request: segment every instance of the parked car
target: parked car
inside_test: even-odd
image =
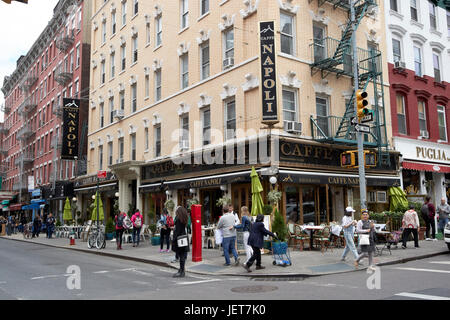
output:
[[[450,223],[449,221],[444,229],[444,240],[447,245],[449,250],[450,250]]]

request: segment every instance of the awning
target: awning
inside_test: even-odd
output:
[[[22,210],[22,208],[23,204],[14,204],[9,206],[9,210],[12,211]]]
[[[94,191],[98,187],[96,186],[90,186],[92,187],[76,188],[75,187],[74,192],[83,191],[91,190]],[[117,182],[112,183],[107,184],[99,185],[99,189],[106,188],[110,188],[115,187],[117,186]]]
[[[3,200],[1,204],[4,205],[9,205],[10,201],[11,200]]]
[[[38,210],[42,207],[41,206],[45,205],[46,201],[47,200],[41,199],[32,199],[30,204],[22,206],[22,210]]]
[[[359,186],[359,175],[353,174],[337,173],[315,172],[291,170],[279,170],[279,181],[287,183],[310,184],[319,184],[342,185]],[[382,176],[378,176],[366,175],[366,186],[400,186],[400,177],[396,176],[390,176],[386,175]]]
[[[419,162],[407,161],[403,161],[401,164],[404,169],[407,169],[420,171],[435,172],[450,173],[450,166],[443,165],[439,164],[428,164]]]

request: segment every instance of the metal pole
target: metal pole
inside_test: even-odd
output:
[[[97,176],[97,188],[96,193],[97,209],[97,228],[99,228],[99,193],[98,195],[99,187],[99,179]]]
[[[359,88],[358,68],[358,64],[356,36],[356,21],[355,6],[356,0],[349,0],[351,13],[351,19],[353,31],[352,40],[353,59],[354,83],[354,92],[355,102],[354,113],[357,120],[358,118],[358,123],[360,123],[357,115],[357,104],[356,93]],[[365,167],[363,141],[362,132],[357,131],[356,134],[357,137],[358,155],[359,183],[360,187],[360,199],[361,209],[367,209],[366,202],[366,190]]]

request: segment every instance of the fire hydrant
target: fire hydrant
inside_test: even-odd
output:
[[[70,245],[75,245],[75,234],[73,230],[72,230],[69,236],[70,241]]]

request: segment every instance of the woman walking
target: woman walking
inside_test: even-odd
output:
[[[175,225],[173,236],[172,250],[177,253],[180,263],[180,269],[173,277],[185,277],[185,264],[187,256],[189,249],[189,240],[186,245],[187,246],[179,247],[177,242],[178,238],[185,235],[187,236],[187,232],[186,228],[188,221],[189,217],[187,211],[184,207],[179,206],[176,210],[176,214]]]
[[[369,265],[368,269],[374,270],[373,261],[373,257],[375,249],[375,230],[373,222],[369,221],[369,215],[367,211],[368,210],[364,210],[361,216],[361,220],[357,224],[357,233],[361,234],[360,239],[361,249],[362,253],[355,262],[355,267],[358,267],[360,260],[365,257],[368,257]]]
[[[163,252],[169,252],[170,246],[170,234],[174,224],[172,217],[168,214],[168,212],[166,208],[164,208],[160,219],[159,222],[161,226],[160,235],[160,253]],[[163,250],[164,244],[165,241],[167,248],[165,251]]]
[[[135,247],[139,246],[140,240],[140,234],[142,226],[143,218],[139,210],[136,210],[134,214],[131,218],[131,219],[133,226],[133,232],[132,236],[133,240],[133,247]]]
[[[248,208],[249,207],[243,206],[241,209],[242,223],[235,226],[236,229],[242,229],[243,233],[243,240],[245,248],[246,254],[246,258],[247,258],[246,262],[248,262],[253,254],[253,250],[251,246],[249,244],[248,246],[248,241],[250,233],[252,223],[250,219],[250,214]]]
[[[124,229],[124,220],[126,216],[127,215],[123,212],[119,212],[119,214],[115,216],[116,239],[117,250],[122,250],[122,241]]]
[[[359,256],[354,243],[354,237],[355,225],[357,224],[355,220],[353,220],[352,215],[355,211],[352,207],[347,207],[346,210],[345,215],[342,220],[342,226],[346,245],[343,253],[341,257],[341,261],[345,261],[346,255],[351,251],[355,258],[355,260],[357,260]]]

